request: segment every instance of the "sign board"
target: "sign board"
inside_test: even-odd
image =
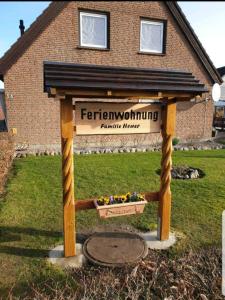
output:
[[[76,102],[75,116],[76,132],[77,135],[121,134],[150,133],[160,132],[161,120],[161,104],[148,104],[120,103],[110,103],[88,102]]]

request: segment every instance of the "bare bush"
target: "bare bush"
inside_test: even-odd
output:
[[[145,300],[143,299],[163,300],[206,300],[223,299],[221,292],[221,249],[211,248],[195,252],[190,251],[181,257],[171,259],[168,251],[150,251],[146,259],[135,266],[128,266],[124,268],[107,268],[92,266],[86,266],[81,269],[67,271],[66,278],[63,282],[50,277],[44,281],[38,281],[34,284],[29,284],[29,291],[20,299],[53,300],[60,300],[65,299],[72,300],[106,300],[117,300],[121,299],[130,300]],[[13,299],[12,291],[10,297]]]
[[[7,176],[13,160],[14,150],[13,138],[12,137],[9,133],[5,132],[0,132],[0,194],[3,193],[4,189],[4,186],[7,179]]]

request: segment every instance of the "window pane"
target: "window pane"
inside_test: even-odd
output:
[[[163,23],[161,23],[142,21],[141,24],[141,37],[140,46],[141,50],[143,50],[153,52],[162,53],[163,32]]]
[[[82,14],[81,17],[81,45],[88,46],[93,46],[102,47],[106,48],[106,16],[102,16],[100,15],[96,16],[92,15]]]

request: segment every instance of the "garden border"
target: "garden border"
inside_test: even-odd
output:
[[[151,147],[129,147],[123,148],[119,147],[111,148],[105,148],[83,149],[75,149],[74,148],[73,153],[79,155],[97,154],[118,153],[125,153],[148,152],[157,152],[161,151],[161,146],[153,146]],[[24,147],[17,147],[16,151],[15,152],[15,157],[17,158],[21,158],[25,157],[29,155],[38,156],[50,156],[61,155],[61,151],[59,150],[39,150],[33,151],[28,149],[28,150]],[[193,151],[206,150],[225,149],[225,145],[223,145],[218,143],[214,143],[211,145],[188,145],[182,144],[184,145],[175,146],[173,147],[173,151]]]

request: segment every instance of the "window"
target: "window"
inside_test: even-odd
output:
[[[86,12],[81,12],[80,10],[80,46],[83,47],[90,47],[106,49],[108,48],[108,18],[107,14],[102,13]]]
[[[141,20],[140,33],[140,51],[143,52],[154,53],[163,54],[164,52],[165,26],[165,22],[163,21],[155,21],[143,19]]]

